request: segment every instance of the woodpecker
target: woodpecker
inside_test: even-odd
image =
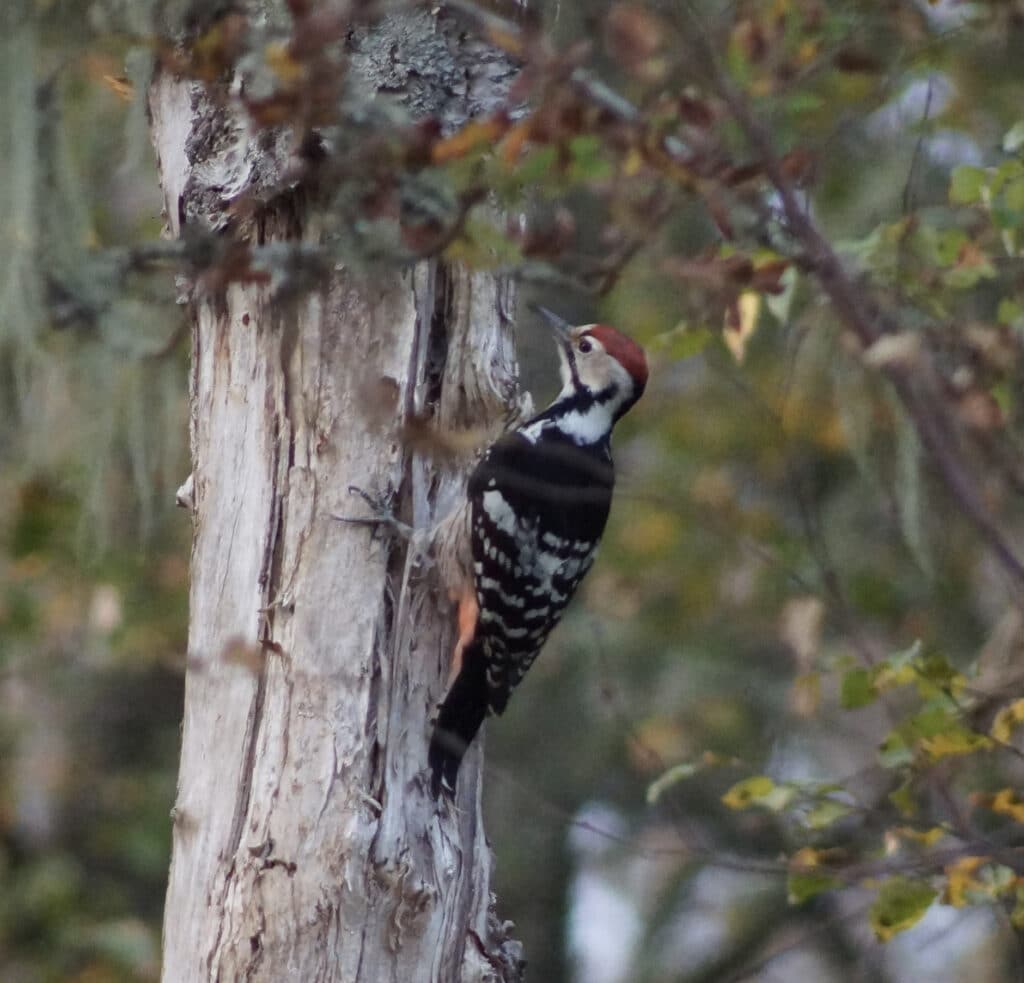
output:
[[[594,560],[611,505],[615,478],[609,438],[616,423],[642,396],[649,372],[641,346],[610,326],[595,324],[573,327],[547,309],[537,307],[555,331],[563,387],[553,403],[542,412],[499,438],[483,455],[469,478],[466,499],[439,527],[434,544],[440,572],[457,607],[458,634],[447,693],[439,707],[429,749],[433,794],[453,796],[460,762],[488,713],[502,714],[512,692],[532,664]]]

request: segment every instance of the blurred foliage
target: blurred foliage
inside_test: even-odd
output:
[[[145,83],[152,55],[126,40],[126,32],[148,29],[147,5],[53,2],[4,5],[0,66],[0,200],[5,222],[0,241],[0,705],[0,977],[6,981],[138,981],[158,978],[160,920],[169,854],[187,618],[188,522],[168,509],[175,481],[185,474],[185,356],[176,343],[184,325],[168,274],[152,277],[133,271],[129,250],[159,234],[162,220],[143,102],[132,89]]]
[[[347,84],[347,46],[375,11],[290,3],[290,17],[252,24],[233,6],[184,12],[190,44],[174,49],[151,18],[171,4],[23,3],[0,58],[0,156],[6,232],[0,239],[0,502],[0,776],[0,974],[5,979],[143,980],[155,976],[185,640],[186,524],[167,508],[182,462],[185,376],[171,278],[142,256],[161,224],[140,93],[155,58],[209,86],[237,71],[252,83],[233,98],[255,131],[292,121],[289,172],[237,205],[245,216],[304,186],[322,208],[323,241],[317,250],[287,255],[225,231],[186,242],[185,266],[211,284],[259,278],[286,296],[338,262],[395,265],[433,254],[518,277],[525,291],[577,321],[609,319],[646,344],[654,367],[649,391],[615,437],[620,486],[602,557],[577,605],[501,721],[489,728],[488,827],[498,851],[497,895],[525,942],[534,980],[594,980],[594,899],[616,907],[615,951],[602,966],[606,983],[786,978],[902,980],[1015,978],[1013,937],[1023,930],[1024,694],[1021,556],[1024,143],[1020,5],[799,0],[553,5],[524,12],[458,2],[459,17],[523,63],[508,108],[455,129],[359,99]],[[901,945],[904,931],[937,952],[938,970]]]

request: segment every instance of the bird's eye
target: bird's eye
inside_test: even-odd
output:
[[[586,338],[581,338],[577,345],[578,351],[584,354],[588,353],[592,350],[593,346],[590,340]]]

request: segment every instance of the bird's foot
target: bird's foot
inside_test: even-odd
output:
[[[332,518],[349,524],[369,526],[375,531],[384,530],[407,541],[412,540],[414,533],[413,527],[397,518],[386,496],[375,496],[354,485],[349,485],[348,490],[349,494],[356,495],[364,500],[374,514],[369,517],[352,517],[332,513]]]

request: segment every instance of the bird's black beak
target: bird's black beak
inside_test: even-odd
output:
[[[571,330],[573,326],[568,322],[544,306],[537,304],[531,304],[532,309],[542,316],[551,328],[558,342],[567,348],[571,342]]]

